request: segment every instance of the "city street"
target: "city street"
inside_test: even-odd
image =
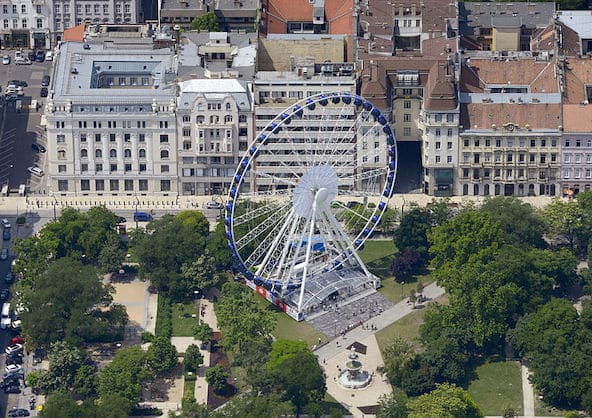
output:
[[[52,62],[34,63],[30,65],[15,65],[12,58],[10,65],[0,65],[0,84],[1,88],[0,109],[0,185],[8,184],[10,190],[16,193],[21,184],[29,185],[32,191],[42,190],[44,178],[31,177],[27,170],[29,166],[36,164],[43,168],[46,154],[38,153],[31,148],[31,144],[37,142],[46,147],[44,129],[40,125],[43,108],[46,98],[40,98],[41,80],[44,75],[51,74],[51,68]],[[16,101],[5,101],[5,93],[7,85],[10,80],[23,80],[29,85],[23,89],[24,95],[18,97],[22,104],[22,109],[17,111]],[[38,101],[38,110],[28,109],[33,99]],[[7,53],[14,58],[14,51],[8,49]]]

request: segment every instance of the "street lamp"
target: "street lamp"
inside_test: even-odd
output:
[[[136,231],[138,228],[138,215],[137,217],[138,210],[139,200],[137,196],[135,196],[136,201],[135,204],[135,208],[134,217],[136,225]]]

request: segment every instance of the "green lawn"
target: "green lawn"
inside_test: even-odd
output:
[[[199,307],[195,301],[191,301],[183,304],[177,303],[172,303],[172,336],[193,336],[193,326],[196,325],[199,317]],[[195,318],[191,317],[196,314]]]
[[[502,415],[506,407],[512,407],[518,415],[522,415],[522,386],[520,364],[515,361],[503,361],[484,364],[478,367],[475,372],[477,377],[470,385],[468,389],[469,392],[481,409],[484,415]]]
[[[383,279],[392,278],[391,267],[392,261],[397,250],[392,240],[369,240],[364,243],[364,249],[358,253],[362,260],[367,266],[370,271]]]
[[[419,328],[423,321],[426,310],[425,308],[423,309],[418,309],[376,333],[376,338],[381,352],[390,343],[395,336],[399,336],[412,343],[417,351],[421,351],[421,344],[419,340]],[[447,296],[445,295],[437,299],[437,302],[441,304],[446,304],[448,300]]]
[[[308,323],[309,322],[303,321],[297,322],[289,316],[278,309],[272,308],[277,321],[277,325],[273,333],[274,337],[278,339],[304,340],[308,345],[310,347],[318,343],[319,338],[327,342],[328,337],[323,334]]]
[[[350,415],[350,411],[349,411],[331,396],[330,394],[326,393],[324,399],[320,403],[321,409],[325,415],[330,416],[333,412],[338,411],[342,415]]]
[[[184,384],[183,399],[195,399],[195,390],[196,380],[194,379],[189,380],[185,379]]]

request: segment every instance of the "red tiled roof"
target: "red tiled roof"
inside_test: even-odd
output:
[[[287,33],[287,23],[291,21],[300,22],[313,22],[313,5],[307,0],[265,0],[263,3],[263,12],[261,18],[264,22],[263,29],[264,34],[270,34],[272,33],[283,34]],[[354,21],[353,17],[354,5],[354,0],[325,0],[324,4],[325,10],[325,17],[329,34],[339,34],[352,35],[354,31]]]
[[[70,28],[64,30],[64,34],[63,39],[65,41],[84,42],[85,24],[81,24],[74,27]]]
[[[561,119],[561,106],[559,103],[555,104],[528,104],[496,103],[470,103],[461,105],[461,123],[465,129],[491,129],[493,124],[500,128],[509,123],[515,124],[521,127],[529,125],[532,130],[542,129],[557,129],[562,124]]]

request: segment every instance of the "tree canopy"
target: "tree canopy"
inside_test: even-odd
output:
[[[409,401],[407,405],[409,409],[409,418],[423,418],[427,417],[450,418],[479,418],[483,416],[477,405],[468,392],[454,385],[444,384],[437,385],[436,389],[413,400]]]
[[[212,12],[210,12],[194,18],[189,27],[193,30],[202,30],[206,31],[213,32],[219,31],[219,24],[216,15]]]

